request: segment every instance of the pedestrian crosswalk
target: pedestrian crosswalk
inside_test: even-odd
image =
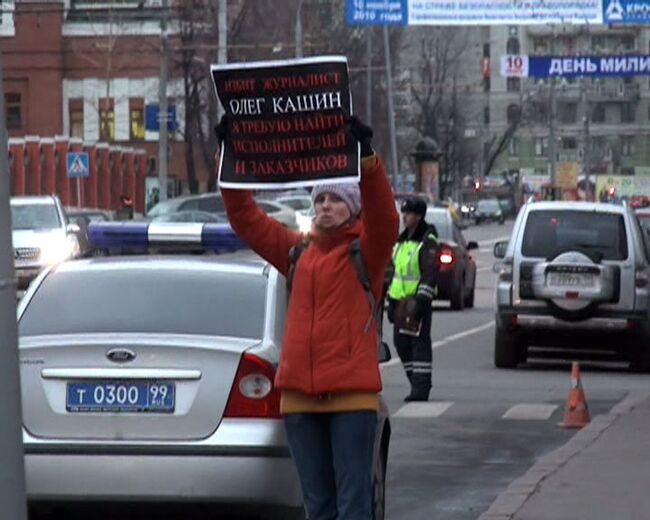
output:
[[[455,408],[463,407],[462,403],[458,403],[443,401],[430,401],[428,402],[414,402],[403,405],[392,414],[392,418],[397,419],[429,419],[441,417]],[[495,407],[498,411],[499,417],[504,420],[521,421],[540,421],[549,420],[559,408],[558,404],[542,403],[521,403],[510,406],[508,409]]]

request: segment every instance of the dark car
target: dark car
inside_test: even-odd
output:
[[[440,266],[440,273],[438,283],[438,294],[436,299],[450,301],[452,310],[461,310],[474,307],[474,299],[476,276],[476,263],[468,252],[478,248],[478,244],[474,241],[467,243],[460,228],[447,208],[428,208],[426,216],[427,223],[435,225],[438,235],[439,246],[438,259]]]
[[[479,201],[474,214],[474,218],[476,225],[480,225],[483,222],[498,222],[502,225],[505,221],[505,216],[502,207],[497,199],[485,199]]]

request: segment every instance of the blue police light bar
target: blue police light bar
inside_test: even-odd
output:
[[[228,224],[175,223],[161,222],[98,222],[88,225],[88,234],[90,245],[95,248],[102,249],[124,249],[135,248],[140,249],[157,246],[161,247],[168,246],[195,248],[220,252],[226,252],[235,251],[247,248],[245,244],[236,234]]]

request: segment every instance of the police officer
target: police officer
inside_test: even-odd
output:
[[[401,209],[405,228],[394,247],[392,261],[394,272],[388,291],[388,318],[394,325],[394,343],[411,385],[411,391],[404,401],[427,401],[431,390],[432,370],[431,328],[432,310],[431,304],[436,292],[438,270],[437,257],[438,245],[436,228],[425,221],[427,206],[425,201],[416,197],[404,200]]]

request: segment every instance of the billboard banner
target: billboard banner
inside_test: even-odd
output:
[[[611,56],[542,56],[508,55],[502,56],[501,63],[501,74],[505,77],[528,77],[539,78],[556,77],[565,78],[588,77],[625,77],[650,75],[650,55],[637,55]]]
[[[346,0],[346,22],[350,24],[383,25],[395,24],[408,25],[431,25],[446,26],[473,25],[531,25],[555,23],[586,24],[603,24],[603,0],[546,0],[542,2],[538,0],[466,0],[460,1],[438,0]]]
[[[650,23],[650,3],[646,0],[603,0],[604,18],[604,23],[609,24],[630,24],[637,25]]]

